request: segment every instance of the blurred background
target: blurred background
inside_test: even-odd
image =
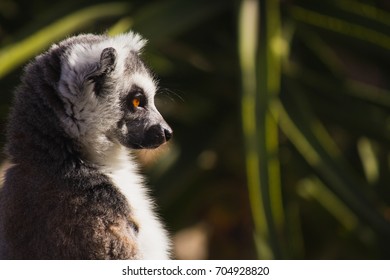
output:
[[[13,92],[19,81],[23,65],[57,41],[74,34],[90,32],[115,34],[131,30],[137,31],[149,40],[143,56],[160,81],[160,91],[157,97],[157,106],[174,130],[174,139],[170,144],[156,151],[144,151],[137,154],[160,209],[160,213],[173,237],[176,259],[390,259],[390,83],[390,0],[330,0],[322,1],[300,0],[134,0],[112,2],[96,0],[0,0],[0,144],[2,149],[5,141],[4,130]],[[0,158],[4,168],[6,159],[3,153]]]

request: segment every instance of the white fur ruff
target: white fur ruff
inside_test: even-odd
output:
[[[114,166],[115,169],[107,170],[103,170],[104,173],[111,178],[117,188],[124,194],[128,201],[134,214],[134,218],[139,224],[139,232],[137,237],[140,254],[140,259],[153,260],[160,260],[169,259],[170,242],[166,232],[159,220],[154,213],[153,208],[153,202],[147,193],[147,191],[144,187],[144,183],[142,177],[138,174],[136,166],[124,149],[121,149],[120,154],[116,161],[108,166]]]

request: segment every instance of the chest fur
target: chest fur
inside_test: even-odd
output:
[[[138,247],[140,250],[140,254],[143,259],[169,259],[169,242],[167,234],[162,225],[153,208],[153,202],[148,194],[140,175],[135,172],[129,164],[127,167],[122,167],[107,174],[112,180],[115,185],[126,198],[134,215],[134,217],[139,226],[139,232],[137,238]]]

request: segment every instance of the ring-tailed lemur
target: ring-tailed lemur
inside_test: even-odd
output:
[[[9,119],[6,151],[14,165],[6,172],[0,200],[0,257],[8,259],[169,259],[169,242],[166,232],[153,210],[153,203],[149,197],[134,162],[126,149],[156,148],[170,139],[172,135],[171,129],[157,110],[154,103],[156,83],[152,75],[138,55],[146,42],[137,34],[132,32],[114,37],[87,34],[72,37],[52,46],[48,51],[36,57],[25,69],[21,84],[17,90]]]

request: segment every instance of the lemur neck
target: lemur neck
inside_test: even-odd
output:
[[[105,172],[110,173],[114,170],[122,169],[126,166],[129,161],[130,157],[130,152],[124,147],[118,143],[114,143],[110,142],[110,144],[108,144],[104,147],[98,147],[89,148],[86,157],[88,161],[100,167],[101,170]]]

